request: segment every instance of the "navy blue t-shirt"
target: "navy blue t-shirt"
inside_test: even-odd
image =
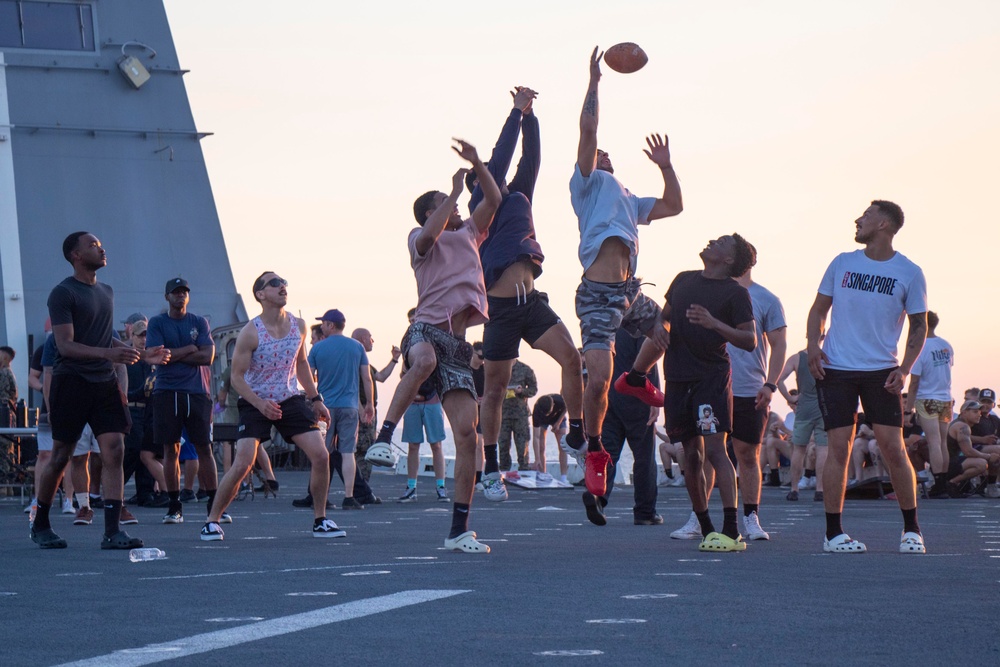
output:
[[[170,349],[186,347],[193,344],[199,347],[213,345],[207,319],[187,312],[183,318],[175,319],[166,314],[157,315],[149,320],[147,332],[147,347],[150,348],[162,345]],[[208,394],[210,390],[210,371],[209,366],[192,365],[179,361],[156,367],[155,392],[172,391],[196,394]]]

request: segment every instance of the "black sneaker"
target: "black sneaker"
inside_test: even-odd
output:
[[[200,532],[200,539],[203,541],[220,541],[224,539],[224,533],[219,524],[214,522],[209,522],[204,525]]]
[[[662,516],[655,513],[652,517],[648,517],[642,518],[636,517],[634,520],[634,525],[661,525],[665,522]]]
[[[197,502],[198,499],[194,491],[190,489],[183,489],[180,493],[179,500],[183,503]]]
[[[68,547],[65,539],[61,538],[50,528],[36,532],[33,527],[30,530],[30,538],[43,549],[60,549]]]
[[[105,500],[101,497],[96,497],[90,496],[90,508],[96,510],[105,508]]]
[[[786,496],[786,501],[799,501],[799,495],[798,491],[793,489]]]
[[[143,506],[153,508],[164,508],[169,507],[170,503],[169,495],[165,493],[159,493],[150,498]]]
[[[356,499],[363,505],[369,505],[373,504],[377,505],[382,504],[382,499],[373,494]]]
[[[199,489],[196,494],[196,502],[200,502],[207,501],[209,494],[204,489]]]
[[[607,521],[603,509],[607,502],[603,497],[597,497],[586,490],[582,495],[583,503],[585,507],[588,520],[595,525],[602,526],[606,525]]]
[[[311,508],[313,505],[313,500],[311,495],[307,495],[306,497],[299,499],[294,499],[291,504],[295,507],[306,508]]]
[[[312,532],[314,537],[319,538],[335,538],[346,537],[346,532],[339,528],[336,523],[328,519],[324,518],[314,523]]]
[[[101,549],[106,550],[129,550],[137,548],[142,548],[144,543],[140,538],[134,538],[130,536],[124,531],[120,531],[111,536],[104,535],[101,544]]]
[[[342,503],[341,509],[346,510],[359,510],[364,509],[364,505],[355,498],[351,497],[349,498],[345,498]]]

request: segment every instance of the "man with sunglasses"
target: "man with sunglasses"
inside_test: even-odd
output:
[[[224,512],[236,496],[240,484],[254,463],[260,441],[270,438],[272,425],[283,438],[301,449],[311,462],[310,493],[315,500],[327,498],[330,480],[329,456],[318,425],[319,421],[329,422],[330,415],[316,386],[306,355],[304,344],[306,328],[304,323],[286,311],[288,283],[273,272],[265,271],[253,283],[253,296],[261,305],[263,311],[239,332],[231,365],[231,386],[238,393],[239,427],[234,461],[222,479],[201,535],[203,541],[216,541],[225,538],[220,523]],[[345,537],[346,533],[325,516],[326,502],[314,502],[313,536],[320,538]],[[306,390],[305,396],[300,392],[299,383]]]
[[[379,465],[394,465],[396,457],[391,449],[390,441],[396,425],[424,382],[430,379],[442,400],[443,407],[451,425],[456,447],[455,486],[452,526],[445,544],[446,549],[471,553],[489,553],[489,547],[476,540],[476,534],[467,527],[475,480],[478,406],[470,362],[474,349],[465,339],[466,328],[487,322],[487,299],[479,248],[486,238],[501,198],[500,189],[473,146],[457,139],[458,146],[452,149],[472,165],[485,195],[468,219],[462,220],[457,207],[467,169],[460,169],[453,175],[451,194],[429,191],[414,202],[414,215],[419,226],[409,233],[408,246],[417,284],[418,302],[414,319],[403,338],[401,349],[409,369],[398,385],[382,427],[366,458]]]
[[[163,466],[166,489],[170,502],[163,520],[164,524],[183,524],[182,504],[180,500],[181,475],[180,468],[181,434],[186,430],[186,438],[196,449],[199,465],[198,472],[200,485],[207,493],[210,508],[218,485],[218,474],[212,448],[212,401],[210,393],[210,367],[214,358],[215,349],[207,319],[187,311],[191,290],[186,279],[178,277],[166,282],[165,298],[169,305],[168,312],[153,317],[149,320],[146,343],[150,346],[163,346],[171,350],[171,363],[156,370],[154,390],[149,400],[153,411],[153,440],[164,452]]]

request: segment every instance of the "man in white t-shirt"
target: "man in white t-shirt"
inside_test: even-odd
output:
[[[949,456],[947,446],[947,434],[955,403],[951,393],[951,369],[954,365],[954,348],[945,340],[934,333],[939,320],[935,312],[927,312],[928,330],[927,339],[920,355],[911,370],[910,383],[906,405],[906,414],[914,410],[920,425],[924,432],[928,447],[928,457],[935,482],[927,494],[933,498],[947,498],[947,485],[949,465]]]
[[[583,403],[587,443],[577,441],[574,433],[567,434],[561,446],[580,461],[585,458],[585,483],[589,493],[600,498],[607,491],[606,469],[611,460],[601,441],[603,423],[607,410],[613,360],[614,341],[619,328],[625,328],[634,338],[647,337],[638,359],[645,358],[652,366],[669,343],[669,335],[663,325],[658,304],[640,291],[640,281],[635,275],[638,246],[638,225],[657,219],[678,215],[683,208],[680,187],[672,165],[667,138],[656,134],[648,137],[646,155],[660,169],[664,184],[663,196],[638,198],[626,189],[613,175],[614,170],[608,153],[598,149],[598,87],[601,76],[600,61],[602,56],[595,47],[590,59],[590,79],[581,115],[577,163],[570,181],[571,202],[578,219],[581,238],[578,253],[584,273],[576,295],[576,311],[581,324],[584,361],[588,371]],[[637,397],[655,408],[663,405],[663,394],[641,374],[635,373],[636,386],[627,386],[624,378],[616,387],[618,392]]]
[[[902,208],[891,202],[876,199],[857,220],[855,241],[865,245],[864,249],[838,255],[826,270],[809,315],[807,329],[809,370],[817,381],[817,391],[828,436],[828,457],[824,470],[825,506],[827,527],[823,551],[838,553],[860,553],[867,550],[864,544],[847,536],[841,525],[848,460],[856,423],[859,397],[867,420],[873,427],[880,452],[888,471],[905,523],[899,551],[906,553],[926,553],[916,516],[916,477],[905,451],[902,433],[902,388],[923,346],[927,331],[927,306],[926,283],[921,268],[893,249],[893,238],[904,223]],[[898,363],[896,353],[905,313],[909,320],[904,358]],[[827,314],[832,309],[831,324],[821,348],[820,339]]]

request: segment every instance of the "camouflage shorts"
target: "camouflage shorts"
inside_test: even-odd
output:
[[[411,348],[418,343],[425,342],[433,346],[437,361],[436,367],[428,380],[428,384],[433,384],[442,400],[448,392],[454,390],[467,390],[473,398],[477,399],[474,381],[470,364],[473,353],[472,345],[467,342],[429,324],[418,322],[411,325],[405,333],[401,343],[402,355],[407,356]]]
[[[583,278],[576,292],[576,312],[580,321],[584,352],[590,349],[612,350],[615,337],[619,328],[624,328],[634,339],[642,336],[660,321],[661,309],[654,300],[642,294],[639,280],[633,278],[621,283],[600,283]]]

